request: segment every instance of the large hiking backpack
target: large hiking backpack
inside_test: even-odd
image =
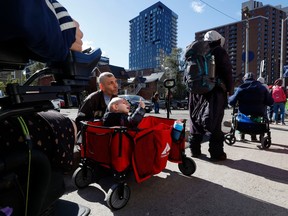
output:
[[[215,62],[214,55],[211,54],[211,52],[208,41],[198,41],[196,40],[186,47],[185,57],[186,69],[185,67],[184,81],[187,89],[190,93],[199,94],[205,94],[209,92],[214,88],[216,84],[215,69]]]

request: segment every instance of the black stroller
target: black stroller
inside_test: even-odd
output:
[[[266,149],[270,147],[271,145],[271,135],[268,118],[265,116],[247,116],[239,112],[238,111],[238,107],[233,107],[231,128],[230,132],[225,135],[225,143],[229,145],[233,145],[236,141],[235,132],[236,130],[240,132],[240,133],[254,135],[260,135],[261,148]],[[264,135],[267,134],[267,136]]]

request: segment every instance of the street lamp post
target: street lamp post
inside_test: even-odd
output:
[[[246,45],[245,54],[245,73],[249,72],[249,66],[248,68],[249,60],[249,19],[251,16],[251,14],[248,7],[247,6],[243,8],[242,9],[242,15],[244,19],[245,17],[246,21],[246,27],[245,25],[246,33],[246,43],[245,47]]]
[[[246,51],[245,60],[245,73],[248,73],[249,71],[249,22],[247,18],[246,23],[246,49],[245,53]]]
[[[284,44],[284,23],[288,18],[287,16],[285,19],[282,19],[281,32],[281,47],[280,51],[281,49],[280,54],[280,77],[283,81],[283,86],[285,86],[285,80],[283,76],[283,56],[284,46],[283,48]]]

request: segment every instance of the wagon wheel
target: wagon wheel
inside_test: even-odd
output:
[[[128,203],[130,196],[131,191],[130,190],[129,186],[125,183],[121,183],[123,184],[114,184],[109,190],[106,197],[106,201],[108,206],[113,210],[118,210],[122,208]]]
[[[178,166],[179,169],[184,175],[189,176],[193,174],[196,170],[196,164],[193,159],[189,158],[186,158],[186,157],[182,159],[182,163],[179,163]]]
[[[269,137],[264,137],[261,141],[261,145],[263,149],[266,149],[270,147],[271,145],[271,138]]]
[[[93,172],[91,168],[89,167],[78,167],[74,172],[72,177],[72,181],[75,185],[79,189],[87,187],[88,185],[92,183],[93,179]]]
[[[232,134],[226,134],[224,137],[224,139],[225,143],[229,145],[233,145],[236,141],[236,137]]]

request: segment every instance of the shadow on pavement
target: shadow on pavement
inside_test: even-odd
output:
[[[278,182],[287,184],[288,182],[288,171],[278,168],[248,160],[243,159],[234,161],[235,160],[231,160],[227,159],[224,165],[228,167],[239,170],[256,175]]]
[[[155,176],[139,184],[135,182],[134,178],[130,177],[127,182],[131,190],[131,196],[129,202],[124,208],[110,213],[116,216],[133,216],[137,215],[142,216],[168,216],[166,215],[175,216],[188,216],[195,215],[199,216],[214,215],[239,215],[252,216],[259,215],[263,216],[278,215],[288,215],[288,210],[282,207],[277,206],[237,192],[230,189],[225,188],[220,185],[195,177],[188,177],[184,176],[180,173],[165,169],[160,176]],[[105,194],[93,185],[78,191],[79,196],[86,200],[93,202],[97,202],[106,205],[104,200]],[[247,164],[252,165],[249,161],[242,160],[238,162],[231,161],[231,165],[227,164],[232,168],[239,169],[243,166],[248,167]],[[272,175],[277,177],[277,173],[283,171],[265,167],[268,172],[272,172]],[[268,175],[258,172],[250,167],[247,171],[268,177]],[[97,215],[96,209],[94,209],[93,214]],[[252,163],[253,167],[257,165]]]
[[[288,213],[287,209],[259,200],[223,187],[221,186],[196,177],[186,177],[177,172],[173,172],[169,170],[162,171],[167,174],[167,178],[163,179],[159,177],[154,177],[140,184],[133,183],[129,183],[131,188],[131,197],[126,207],[120,210],[113,212],[115,216],[154,215],[160,216],[175,215],[188,216],[195,215],[199,216],[203,215],[249,215],[253,216],[258,215],[264,216],[273,215],[284,215]]]
[[[274,148],[272,149],[271,147],[263,149],[260,142],[259,142],[241,141],[241,145],[239,142],[237,145],[238,140],[236,143],[232,145],[234,147],[246,149],[253,149],[259,151],[267,151],[271,152],[284,154],[288,154],[288,146],[275,143],[271,143],[271,146],[277,147],[281,147],[279,148]],[[243,144],[250,144],[244,146]],[[255,147],[255,146],[259,148],[257,150]]]
[[[228,159],[224,161],[214,162],[216,163],[223,166],[227,166],[227,167],[245,172],[263,177],[271,180],[277,182],[288,184],[288,171],[286,170],[274,167],[260,163],[248,160],[243,159],[239,160],[232,160],[228,158]],[[199,157],[198,159],[202,160],[209,161],[209,157]]]

